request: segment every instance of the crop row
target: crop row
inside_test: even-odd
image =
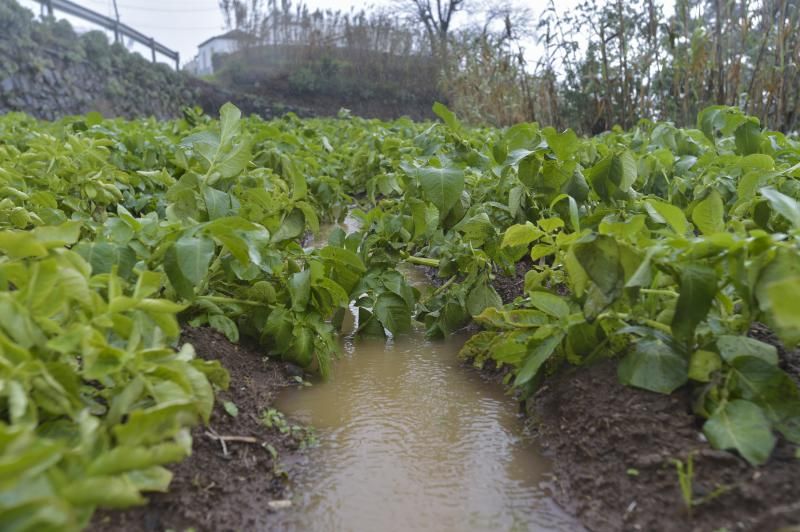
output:
[[[691,384],[707,438],[717,448],[734,449],[754,465],[766,462],[778,435],[800,444],[800,396],[794,380],[780,368],[779,348],[797,346],[800,332],[800,144],[732,108],[712,107],[700,114],[697,130],[643,122],[629,132],[616,130],[590,139],[525,123],[504,130],[467,128],[438,103],[439,124],[369,121],[343,115],[338,119],[242,119],[236,107],[225,105],[217,122],[188,109],[183,119],[169,122],[105,120],[96,113],[45,124],[18,113],[0,117],[0,521],[11,530],[77,529],[86,525],[95,508],[141,504],[143,492],[168,489],[171,473],[163,466],[184,458],[191,450],[190,426],[208,420],[216,388],[225,388],[229,377],[219,362],[197,359],[191,346],[178,344],[181,324],[210,325],[236,343],[243,334],[261,343],[269,354],[327,374],[339,348],[335,336],[348,307],[356,305],[360,335],[404,334],[418,320],[432,337],[446,335],[474,321],[482,327],[461,353],[479,365],[490,359],[512,369],[513,384],[527,395],[558,369],[618,356],[621,382],[665,394]],[[404,263],[435,269],[443,284],[425,297],[409,285],[398,266]],[[325,248],[304,248],[304,238],[325,223],[340,221],[348,211],[361,223],[353,233],[334,230]],[[524,263],[524,294],[505,304],[493,286],[497,276],[515,273]],[[780,339],[771,344],[746,336],[754,323],[765,323]]]

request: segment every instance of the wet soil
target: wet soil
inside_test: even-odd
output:
[[[603,361],[593,366],[571,370],[551,378],[526,405],[532,427],[543,450],[553,460],[553,479],[548,489],[561,506],[573,514],[590,530],[699,531],[726,530],[771,531],[800,524],[800,461],[795,456],[795,447],[781,439],[768,463],[755,469],[734,453],[713,450],[702,438],[700,420],[692,414],[689,390],[681,390],[667,396],[621,386],[616,377],[616,361]],[[220,360],[231,373],[231,390],[220,392],[209,427],[195,428],[193,456],[173,468],[175,477],[168,493],[151,495],[149,505],[124,511],[99,511],[89,529],[100,531],[210,530],[216,531],[270,529],[274,522],[269,504],[287,497],[286,473],[302,456],[297,439],[265,427],[259,419],[280,389],[290,385],[298,368],[274,362],[264,362],[263,354],[251,347],[232,344],[213,330],[188,328],[182,340],[193,343],[200,357]],[[694,499],[708,498],[689,513],[682,499],[673,458],[685,461],[691,453],[694,457]],[[800,350],[786,351],[768,329],[756,325],[749,334],[779,346],[782,367],[800,383]],[[483,375],[500,382],[506,370],[487,366]],[[223,401],[232,401],[240,411],[235,418],[223,410]],[[237,437],[243,441],[228,440],[224,451],[218,436]],[[278,460],[274,460],[266,445],[278,451]],[[504,299],[513,291],[503,288]]]
[[[214,410],[208,427],[198,427],[193,430],[193,451],[190,457],[172,468],[174,478],[168,492],[149,495],[149,505],[121,511],[104,511],[96,513],[89,531],[161,531],[165,530],[230,531],[270,529],[271,515],[270,502],[283,500],[286,493],[286,473],[299,455],[300,439],[283,433],[276,428],[267,428],[261,421],[262,414],[272,403],[279,390],[292,384],[291,375],[297,374],[299,368],[273,361],[265,362],[263,354],[255,347],[230,343],[224,336],[209,328],[185,328],[181,341],[193,343],[199,357],[218,360],[230,371],[230,390],[218,392]],[[236,417],[226,412],[222,404],[227,401],[234,403],[238,409]],[[269,446],[277,452],[277,459],[273,459]],[[219,437],[225,438],[224,448]]]
[[[795,447],[781,438],[768,463],[754,469],[736,454],[712,449],[701,435],[701,420],[691,414],[691,398],[688,390],[680,390],[668,396],[621,386],[616,375],[616,361],[609,360],[590,367],[573,370],[552,378],[527,404],[533,426],[545,451],[554,460],[554,497],[564,508],[573,513],[591,530],[696,531],[728,530],[771,531],[800,524],[800,460],[795,457]],[[674,459],[685,461],[692,452],[694,456],[693,492],[696,500],[708,498],[688,512],[681,495]],[[800,351],[781,350],[782,364],[797,379],[800,366]],[[758,326],[751,334],[775,342],[775,337]],[[721,488],[721,494],[710,495]]]

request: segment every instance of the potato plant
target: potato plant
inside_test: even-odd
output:
[[[169,464],[185,458],[191,449],[190,427],[209,420],[216,389],[229,385],[223,361],[198,360],[191,346],[178,343],[182,324],[213,326],[234,342],[245,336],[261,344],[267,354],[327,375],[338,350],[336,334],[349,307],[356,310],[358,335],[399,335],[420,322],[431,337],[447,335],[474,321],[481,327],[461,352],[479,365],[489,359],[511,368],[510,383],[529,394],[556,370],[614,357],[622,383],[664,394],[691,385],[705,435],[714,447],[734,450],[755,466],[767,461],[778,435],[800,445],[800,395],[793,379],[780,368],[779,348],[795,348],[800,339],[800,141],[761,128],[757,121],[732,108],[712,107],[700,113],[696,130],[643,121],[630,131],[614,130],[590,139],[526,123],[501,130],[468,128],[440,103],[433,107],[443,123],[383,122],[341,115],[339,119],[246,119],[229,103],[216,122],[191,109],[179,121],[107,120],[94,113],[46,124],[17,113],[0,117],[0,521],[11,530],[62,530],[84,528],[95,509],[144,503],[144,493],[169,488]],[[516,272],[521,261],[525,269],[523,294],[505,305],[495,287],[497,276]],[[424,296],[403,276],[403,264],[433,269],[443,283]],[[338,228],[321,248],[303,245],[322,224],[341,221],[348,212],[360,225],[348,235]],[[768,326],[781,341],[769,343],[746,336],[756,322]]]

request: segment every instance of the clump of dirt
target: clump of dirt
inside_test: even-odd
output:
[[[275,427],[269,429],[262,421],[262,414],[272,403],[278,390],[292,384],[291,376],[297,374],[299,368],[279,362],[264,362],[264,355],[252,346],[232,344],[222,335],[209,328],[185,328],[181,341],[193,344],[199,357],[220,361],[231,374],[230,390],[220,392],[208,427],[201,426],[193,429],[193,451],[190,457],[173,467],[174,478],[167,493],[151,494],[147,505],[122,511],[102,511],[95,515],[90,530],[103,531],[153,531],[194,529],[200,531],[231,531],[265,529],[271,525],[270,501],[283,499],[286,493],[286,470],[297,459],[301,443],[297,435],[285,434]],[[235,417],[226,411],[223,405],[228,400],[239,409]],[[277,458],[273,458],[272,449],[277,450]]]
[[[682,389],[668,396],[626,387],[619,383],[616,374],[616,361],[609,361],[557,375],[527,402],[538,439],[553,461],[555,499],[575,515],[590,529],[597,531],[625,530],[662,531],[759,530],[770,531],[800,523],[800,461],[794,455],[794,446],[781,439],[767,464],[754,469],[735,453],[713,450],[701,435],[700,420],[691,414],[690,393]],[[674,458],[686,462],[689,454],[694,454],[694,499],[709,499],[693,508],[690,515],[682,499]]]
[[[786,349],[775,334],[766,326],[760,323],[755,323],[748,332],[748,336],[770,344],[777,348],[779,355],[779,366],[794,379],[796,383],[800,384],[800,347],[793,350]]]
[[[501,272],[496,272],[493,280],[492,285],[500,296],[504,304],[510,303],[515,299],[524,295],[524,282],[525,274],[531,269],[532,263],[527,256],[515,264],[515,271],[513,275],[506,275]]]

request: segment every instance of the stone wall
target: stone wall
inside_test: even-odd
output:
[[[249,95],[233,93],[175,71],[165,64],[155,64],[117,44],[110,44],[103,32],[89,32],[78,36],[66,21],[49,20],[42,22],[35,20],[32,13],[12,0],[1,0],[0,5],[0,113],[22,111],[39,118],[51,120],[67,115],[97,111],[108,117],[154,116],[161,119],[178,117],[185,106],[198,106],[208,113],[215,113],[223,102],[230,101],[239,106],[245,114],[256,114],[269,118],[290,110],[304,114],[301,109],[290,109]]]

